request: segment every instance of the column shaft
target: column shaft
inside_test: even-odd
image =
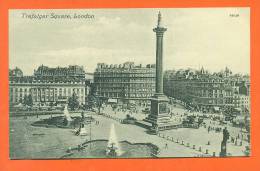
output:
[[[163,94],[163,35],[157,33],[156,38],[157,38],[156,43],[156,93],[159,94]]]

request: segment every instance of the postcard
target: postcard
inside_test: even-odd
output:
[[[1,97],[0,106],[0,170],[7,171],[117,171],[191,171],[195,170],[226,171],[259,171],[259,163],[259,107],[257,103],[260,99],[258,95],[259,79],[259,20],[259,1],[239,0],[204,1],[190,0],[117,1],[107,0],[65,0],[61,1],[45,0],[27,0],[19,1],[7,0],[0,3],[0,93]]]
[[[79,9],[10,9],[8,13],[9,20],[9,159],[67,159],[100,158],[110,159],[129,158],[147,159],[152,158],[200,158],[247,157],[251,156],[251,101],[250,62],[250,7],[224,7],[222,8],[169,8]]]

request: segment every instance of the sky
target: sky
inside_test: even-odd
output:
[[[133,60],[136,64],[150,64],[155,63],[156,57],[156,38],[155,33],[151,30],[157,25],[157,17],[158,11],[161,11],[163,25],[167,30],[164,35],[164,53],[163,51],[164,70],[191,68],[198,69],[203,66],[206,69],[212,72],[216,72],[228,67],[235,73],[250,73],[250,8],[169,8],[165,9],[94,9],[60,10],[9,10],[9,68],[20,67],[26,76],[33,74],[33,70],[38,68],[41,64],[52,67],[74,65],[79,65],[84,66],[86,72],[94,72],[97,63],[118,64]],[[61,18],[55,19],[51,18],[51,14],[57,15],[70,15],[71,19],[65,19]],[[32,14],[37,15],[48,15],[48,17],[39,19],[25,17]],[[74,14],[93,16],[89,18],[73,18]]]

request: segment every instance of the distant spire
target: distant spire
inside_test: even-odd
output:
[[[202,65],[201,72],[203,75],[205,72],[204,68],[203,67]]]
[[[160,11],[159,10],[158,17],[158,22],[157,27],[161,27],[161,21],[162,19]]]

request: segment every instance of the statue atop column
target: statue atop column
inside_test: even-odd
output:
[[[157,27],[161,27],[161,21],[162,17],[161,19],[161,14],[159,10],[158,16],[158,20]]]

